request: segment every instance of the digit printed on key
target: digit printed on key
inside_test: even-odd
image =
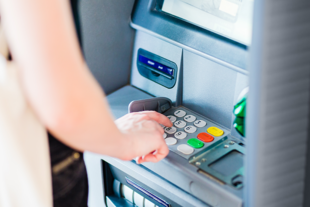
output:
[[[205,121],[201,120],[198,120],[194,122],[194,124],[195,126],[200,128],[206,126],[207,123]]]
[[[174,115],[178,117],[182,117],[186,115],[186,112],[182,110],[179,110],[175,111]]]
[[[177,127],[180,128],[182,128],[186,126],[186,122],[185,122],[181,120],[177,121],[173,124]]]
[[[188,133],[192,133],[196,132],[197,128],[193,126],[189,126],[185,127],[184,131]]]
[[[188,122],[194,122],[196,119],[196,117],[192,115],[188,115],[184,117],[184,120]]]
[[[173,134],[178,130],[174,127],[166,127],[165,130],[166,133],[171,134]]]
[[[179,139],[183,139],[187,137],[187,133],[186,133],[182,131],[178,131],[180,132],[176,132],[174,135],[175,138]]]
[[[170,115],[166,117],[169,118],[172,123],[173,123],[178,119],[174,116]]]

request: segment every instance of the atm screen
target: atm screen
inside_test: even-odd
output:
[[[201,27],[226,37],[246,45],[250,45],[251,41],[252,33],[252,24],[253,6],[254,0],[165,0],[161,9],[164,12]]]

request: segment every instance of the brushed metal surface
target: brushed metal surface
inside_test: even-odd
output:
[[[130,83],[134,86],[151,94],[155,96],[162,97],[166,97],[170,99],[174,103],[179,101],[180,97],[181,88],[179,86],[181,65],[182,53],[182,49],[176,46],[145,33],[138,31],[136,33],[135,42],[132,61],[131,81]],[[164,58],[169,60],[173,62],[177,65],[178,69],[177,80],[175,85],[173,88],[169,89],[154,82],[142,76],[139,72],[137,68],[137,51],[141,48]]]

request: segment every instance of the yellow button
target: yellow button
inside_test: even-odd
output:
[[[211,127],[207,129],[207,132],[210,133],[210,134],[218,137],[218,136],[222,136],[224,133],[224,131],[216,127]]]

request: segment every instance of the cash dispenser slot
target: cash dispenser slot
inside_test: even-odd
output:
[[[167,88],[171,88],[175,85],[177,78],[177,71],[178,69],[176,64],[175,63],[164,58],[140,48],[138,51],[137,60],[137,67],[139,72],[142,76],[155,82]]]
[[[120,206],[127,207],[170,207],[172,206],[177,207],[181,206],[171,200],[167,197],[159,192],[155,191],[151,188],[135,179],[126,173],[104,161],[102,161],[102,165],[104,174],[104,189],[106,197],[105,196],[106,207],[116,207]]]

